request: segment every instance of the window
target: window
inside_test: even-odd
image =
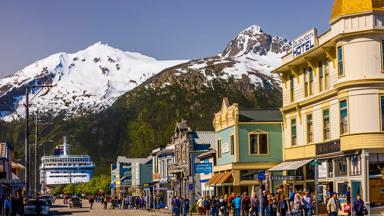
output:
[[[383,40],[381,45],[381,49],[382,61],[382,71],[384,71],[384,40]]]
[[[221,140],[218,140],[217,143],[217,157],[220,158],[222,157]]]
[[[361,155],[354,155],[350,157],[350,175],[353,176],[361,175]]]
[[[296,123],[296,119],[292,119],[291,122],[291,142],[292,146],[296,145],[298,143],[296,143],[297,141],[296,136],[297,138]]]
[[[290,101],[293,102],[295,100],[294,95],[294,87],[295,89],[294,84],[294,78],[291,74],[290,79]]]
[[[309,91],[308,89],[309,95],[312,95],[314,91],[313,84],[313,71],[312,67],[310,67],[308,68],[309,74]]]
[[[308,114],[307,117],[307,143],[312,143],[313,141],[313,123],[312,114]]]
[[[381,96],[381,115],[382,129],[384,132],[384,96]]]
[[[268,135],[265,133],[252,133],[248,136],[250,136],[250,154],[268,154]]]
[[[230,138],[230,154],[233,155],[234,155],[235,150],[234,141],[234,135],[231,135]]]
[[[325,140],[329,140],[330,138],[330,122],[329,109],[323,111],[323,139]]]
[[[379,170],[384,168],[384,154],[382,153],[370,153],[369,156],[369,175],[381,175],[381,170]]]
[[[330,63],[329,60],[326,60],[325,62],[325,66],[324,70],[325,68],[324,73],[325,71],[324,78],[324,89],[327,90],[330,88],[329,77],[330,72],[329,63]]]
[[[333,164],[332,159],[328,159],[327,162],[328,174],[328,178],[333,178]]]
[[[308,87],[309,83],[308,76],[308,72],[306,67],[304,70],[304,91],[305,97],[308,97],[309,96]]]
[[[319,72],[319,90],[321,93],[324,89],[323,85],[325,84],[323,84],[324,80],[324,73],[323,66],[323,62],[319,62],[318,64]]]
[[[339,103],[340,105],[340,134],[343,134],[348,133],[348,113],[347,102],[348,101],[344,100]]]
[[[344,76],[343,58],[343,50],[341,46],[337,47],[337,53],[338,69],[338,75],[340,76]]]
[[[336,166],[335,175],[338,176],[346,176],[347,174],[347,164],[346,157],[341,157],[343,158],[339,158],[335,159],[335,168]]]

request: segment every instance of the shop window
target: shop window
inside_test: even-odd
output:
[[[314,179],[315,177],[315,166],[310,166],[312,165],[308,164],[304,167],[306,167],[306,179]]]
[[[248,136],[250,136],[249,140],[250,140],[249,146],[250,148],[250,154],[268,154],[268,134],[266,133],[259,132],[257,133],[252,133]]]
[[[330,138],[330,120],[329,109],[327,109],[323,111],[323,139],[325,140],[329,140]]]
[[[255,177],[256,179],[259,171],[259,170],[240,170],[240,180],[255,180]]]
[[[381,169],[384,169],[384,153],[373,153],[369,154],[369,174],[372,175],[381,175]]]
[[[296,170],[291,170],[287,171],[288,176],[295,176],[304,177],[304,169],[305,168],[301,167]]]
[[[321,60],[318,64],[319,72],[319,90],[321,93],[324,89],[323,84],[324,86],[323,82],[324,84],[324,76],[323,63]]]
[[[354,155],[350,157],[350,175],[353,176],[361,175],[361,156],[359,155]]]
[[[381,96],[381,119],[382,127],[382,131],[384,131],[384,96]]]
[[[235,150],[234,141],[234,135],[231,135],[230,138],[230,154],[233,155],[234,155]]]
[[[345,157],[341,158],[339,158],[335,159],[335,168],[336,166],[335,175],[338,176],[346,176],[347,174],[347,162]]]
[[[294,102],[295,98],[294,95],[295,91],[294,78],[292,74],[290,77],[290,101],[293,102]]]
[[[339,106],[340,104],[340,133],[341,135],[347,133],[348,133],[348,112],[347,101],[345,100],[341,101],[340,100]]]
[[[346,199],[346,196],[348,188],[348,183],[342,182],[343,183],[338,183],[337,185],[338,189],[338,193],[339,199],[341,198]]]
[[[340,47],[337,47],[337,53],[338,69],[338,73],[339,77],[342,76],[344,76],[344,64],[343,59],[344,61],[343,55],[343,51],[342,46],[338,46]]]
[[[218,140],[217,143],[217,157],[220,158],[222,157],[221,140]]]
[[[291,142],[292,146],[295,146],[297,143],[297,132],[296,123],[296,119],[292,119],[291,122]]]
[[[313,141],[313,123],[312,114],[308,114],[307,117],[307,143],[312,143]]]

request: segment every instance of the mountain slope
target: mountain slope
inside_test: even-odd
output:
[[[86,49],[73,54],[61,53],[55,54],[32,64],[10,76],[0,80],[0,105],[7,107],[9,108],[5,111],[0,112],[0,117],[6,120],[18,119],[24,112],[22,104],[24,101],[24,86],[33,84],[52,85],[53,87],[49,89],[42,89],[41,96],[35,98],[33,102],[40,112],[54,116],[60,113],[64,113],[67,118],[90,113],[95,113],[105,109],[111,105],[118,97],[137,86],[148,78],[166,68],[183,62],[185,61],[159,61],[153,58],[145,56],[139,53],[124,52],[99,42],[91,46]],[[39,89],[34,89],[33,93],[37,93]]]
[[[66,135],[73,148],[74,153],[88,152],[95,161],[97,166],[96,173],[105,173],[109,172],[110,163],[114,161],[118,155],[124,155],[132,157],[143,157],[148,155],[153,148],[169,143],[177,120],[186,119],[193,129],[204,130],[213,130],[212,123],[214,113],[218,111],[223,97],[228,97],[231,102],[239,103],[240,107],[247,108],[276,108],[281,106],[281,91],[279,81],[269,72],[280,63],[280,56],[284,55],[290,48],[290,42],[282,38],[272,36],[264,32],[257,26],[253,26],[241,32],[226,46],[223,52],[216,56],[186,62],[167,68],[146,80],[141,84],[121,96],[107,109],[87,115],[79,115],[62,121],[62,112],[53,120],[55,124],[46,126],[41,132],[39,143],[43,143],[47,151],[62,141],[62,136]],[[0,121],[0,138],[15,144],[15,149],[22,156],[23,128],[20,122],[11,122],[5,123]],[[54,140],[54,143],[45,143],[49,140]]]

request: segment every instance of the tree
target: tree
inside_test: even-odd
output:
[[[59,195],[63,193],[64,186],[60,185],[55,187],[54,187],[52,191],[52,194],[55,196]]]
[[[65,186],[63,190],[64,194],[66,194],[71,195],[75,193],[75,185],[73,184],[69,184]]]

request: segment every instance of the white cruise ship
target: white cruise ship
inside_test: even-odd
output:
[[[57,146],[52,156],[44,156],[41,158],[40,175],[40,180],[43,189],[47,189],[51,188],[56,185],[62,185],[74,183],[74,184],[79,183],[88,182],[92,178],[95,166],[89,155],[69,155],[69,146],[67,143],[65,136],[63,145]]]

